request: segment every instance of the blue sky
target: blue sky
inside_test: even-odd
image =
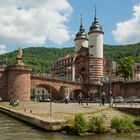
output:
[[[80,14],[84,15],[83,16],[83,25],[87,33],[94,17],[94,4],[97,8],[97,14],[98,20],[102,27],[104,32],[104,44],[116,45],[119,44],[127,44],[140,42],[140,1],[138,0],[39,0],[4,0],[6,1],[0,0],[0,16],[1,14],[0,23],[0,53],[3,53],[15,50],[20,46],[22,48],[34,46],[57,47],[57,48],[68,47],[74,47],[74,38],[79,29],[80,21]]]

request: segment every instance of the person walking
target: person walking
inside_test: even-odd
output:
[[[104,91],[101,95],[101,102],[104,107],[105,104],[106,96]]]
[[[113,104],[113,96],[111,92],[110,97],[110,105],[112,108]]]
[[[90,95],[89,91],[86,95],[86,105],[88,105],[90,99]]]
[[[78,97],[78,102],[80,106],[80,104],[83,105],[83,94],[81,92]]]
[[[69,100],[69,97],[67,96],[65,96],[64,100],[65,104],[68,104]]]

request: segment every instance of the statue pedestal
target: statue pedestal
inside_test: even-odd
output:
[[[21,101],[30,101],[30,79],[31,69],[29,67],[22,65],[17,65],[19,64],[15,65],[14,65],[7,67],[8,79],[8,100],[14,99],[18,100],[17,99]]]

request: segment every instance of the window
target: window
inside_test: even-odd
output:
[[[71,63],[71,57],[69,60],[69,63]]]
[[[85,70],[84,66],[81,70],[81,72],[84,72]]]

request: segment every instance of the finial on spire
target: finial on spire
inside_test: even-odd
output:
[[[96,17],[96,5],[94,5],[95,11],[95,19]]]
[[[80,20],[81,24],[80,22],[80,27],[79,31],[82,32],[84,32],[84,29],[82,23],[82,14],[80,14]]]
[[[95,24],[99,23],[98,22],[96,14],[96,5],[94,5],[95,10],[94,23]]]
[[[80,14],[80,23],[81,21],[80,26],[82,26],[82,14]]]

